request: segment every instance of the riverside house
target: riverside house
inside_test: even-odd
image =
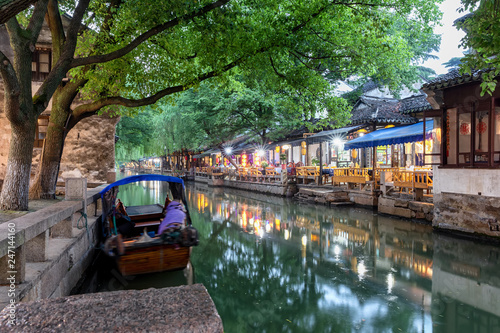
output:
[[[433,225],[439,228],[498,237],[500,233],[499,221],[500,217],[500,89],[498,85],[492,96],[486,94],[481,96],[481,71],[477,71],[470,75],[460,75],[456,69],[423,85],[423,87],[434,110],[424,112],[425,119],[434,119],[432,131],[433,141],[432,153],[425,155],[426,163],[434,165],[434,214]]]

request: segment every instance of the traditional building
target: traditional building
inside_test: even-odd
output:
[[[103,183],[107,182],[108,172],[114,172],[115,126],[119,119],[118,117],[111,118],[104,115],[102,116],[92,116],[81,121],[67,134],[60,167],[60,176],[65,172],[69,172],[73,175],[81,175],[87,178],[89,183]],[[46,22],[44,24],[32,56],[32,92],[36,92],[50,72],[52,65],[52,53],[51,34]],[[1,141],[0,150],[0,181],[5,177],[11,133],[10,124],[5,115],[4,108],[4,92],[3,83],[0,78],[0,137]],[[32,176],[39,161],[46,132],[49,125],[49,117],[52,104],[51,101],[47,108],[39,117],[35,137],[32,170]],[[0,49],[8,58],[13,59],[13,52],[10,46],[6,29],[4,25],[0,25]],[[63,24],[66,28],[69,23],[69,19],[63,15]]]
[[[500,236],[499,222],[500,218],[500,87],[497,87],[492,96],[488,94],[481,95],[481,71],[462,75],[455,69],[422,86],[434,110],[424,112],[425,118],[433,120],[433,126],[431,130],[434,142],[430,153],[425,156],[426,162],[434,165],[434,215],[433,226],[444,229],[449,229],[492,236]]]

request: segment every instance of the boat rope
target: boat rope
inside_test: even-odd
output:
[[[93,247],[92,246],[92,244],[88,227],[88,219],[87,214],[82,211],[79,211],[81,215],[77,222],[77,228],[81,230],[85,228],[86,230],[88,240],[89,244],[89,248]],[[84,221],[81,225],[80,221]]]

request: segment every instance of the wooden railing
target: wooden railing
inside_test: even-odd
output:
[[[364,184],[372,179],[369,173],[370,169],[364,168],[339,168],[334,170],[334,174],[332,178],[332,184],[339,183],[353,183]]]
[[[393,182],[394,186],[402,188],[411,188],[428,189],[433,187],[433,181],[430,175],[431,171],[394,171],[393,174]]]
[[[304,166],[302,167],[297,167],[296,169],[296,173],[297,177],[301,176],[304,177],[311,176],[316,177],[314,176],[319,176],[319,167],[313,166]]]

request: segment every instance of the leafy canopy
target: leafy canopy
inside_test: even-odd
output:
[[[496,0],[495,1],[473,0],[461,0],[462,6],[459,10],[464,13],[471,12],[456,22],[457,27],[467,32],[460,45],[465,48],[474,50],[474,52],[467,52],[461,60],[461,72],[470,74],[475,70],[488,70],[482,74],[483,81],[481,84],[482,90],[482,94],[487,93],[492,94],[496,87],[497,83],[496,77],[500,74],[500,60],[498,56],[500,51],[500,2]]]

